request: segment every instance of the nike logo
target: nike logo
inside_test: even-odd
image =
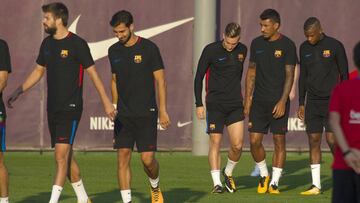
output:
[[[195,18],[191,17],[189,18],[188,18],[173,22],[153,27],[139,31],[135,32],[135,34],[144,38],[150,38],[157,35],[186,23],[191,21]],[[113,44],[117,42],[118,42],[118,38],[115,37],[107,39],[96,42],[92,42],[88,43],[91,53],[92,56],[94,60],[95,61],[102,58],[107,56],[108,54],[108,48]],[[79,15],[69,27],[69,31],[76,34],[77,25],[80,17],[82,15]]]
[[[219,58],[218,61],[222,61],[226,59],[226,57],[222,57],[224,58]]]
[[[121,61],[121,59],[119,57],[118,59],[114,59],[113,62],[113,63],[117,63]]]
[[[306,58],[311,56],[313,54],[306,54],[305,56]]]
[[[259,54],[264,52],[264,50],[258,50],[257,49],[256,54]]]
[[[192,121],[190,121],[182,123],[179,121],[177,123],[177,127],[181,128],[182,127],[183,127],[192,123]]]
[[[60,141],[64,141],[68,139],[65,137],[58,137],[59,142]]]

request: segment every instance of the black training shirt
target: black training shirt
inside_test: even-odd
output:
[[[9,74],[11,71],[11,66],[9,49],[7,43],[3,40],[0,39],[0,71],[7,71]],[[2,97],[2,92],[0,92],[0,116],[6,116],[5,106],[4,105]]]
[[[36,63],[46,67],[48,90],[47,108],[48,112],[69,111],[75,110],[80,111],[82,110],[83,102],[82,94],[83,88],[83,70],[93,65],[94,63],[88,46],[85,40],[84,40],[75,34],[69,32],[68,36],[63,39],[58,40],[50,36],[46,37],[42,42]]]
[[[203,106],[202,99],[203,78],[206,74],[206,103],[242,103],[243,100],[241,90],[241,81],[243,69],[243,64],[248,50],[244,44],[240,43],[230,52],[225,49],[222,45],[223,41],[219,41],[210,44],[205,47],[200,57],[195,78],[194,85],[196,103],[196,107]]]
[[[108,56],[110,61],[112,73],[116,75],[116,85],[118,96],[117,106],[118,114],[122,116],[147,116],[154,112],[157,112],[157,108],[155,94],[155,82],[153,72],[164,68],[163,62],[158,47],[152,42],[150,40],[139,37],[137,41],[132,47],[126,47],[119,42],[116,43],[111,46],[108,51]]]
[[[348,63],[346,54],[342,43],[335,39],[324,35],[324,38],[320,40],[316,45],[312,45],[307,41],[303,42],[300,48],[300,67],[299,90],[299,105],[304,105],[305,97],[306,95],[309,100],[329,100],[333,87],[339,82],[348,79]]]
[[[269,41],[262,36],[256,38],[252,41],[250,51],[250,62],[256,63],[256,70],[255,87],[253,95],[253,99],[259,101],[270,101],[274,102],[278,101],[281,97],[283,93],[284,85],[286,77],[286,73],[285,66],[290,65],[295,66],[297,61],[296,48],[294,42],[287,37],[281,34],[280,38],[274,41]]]

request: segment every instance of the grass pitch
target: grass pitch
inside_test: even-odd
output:
[[[308,160],[308,153],[288,153],[283,176],[280,180],[280,195],[257,195],[256,190],[259,179],[248,176],[255,165],[250,154],[244,152],[233,174],[239,191],[233,194],[226,193],[218,195],[210,194],[212,183],[206,156],[194,157],[191,153],[183,152],[170,153],[166,152],[157,153],[157,158],[160,163],[160,179],[161,187],[166,202],[171,203],[193,202],[210,203],[226,203],[243,202],[248,203],[257,202],[266,203],[321,202],[331,202],[331,167],[332,157],[330,153],[323,153],[323,159],[321,171],[323,195],[305,197],[298,194],[308,188],[312,182]],[[52,152],[46,152],[41,155],[37,152],[6,152],[5,157],[10,177],[10,201],[21,203],[47,203],[49,199],[51,190],[55,164]],[[94,203],[121,203],[121,196],[117,185],[116,164],[116,152],[76,152],[76,158],[80,166],[84,183],[88,193]],[[132,162],[132,190],[133,202],[150,202],[149,182],[143,170],[138,153],[133,153]],[[76,203],[76,197],[71,186],[67,181],[59,202],[68,203]],[[267,153],[267,164],[271,163],[271,153]],[[226,154],[222,154],[222,167],[225,163]]]

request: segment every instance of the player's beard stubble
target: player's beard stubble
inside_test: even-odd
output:
[[[57,29],[56,26],[51,27],[45,24],[43,24],[44,28],[44,31],[48,34],[52,36],[56,33]]]
[[[131,31],[129,35],[124,37],[125,38],[120,38],[119,40],[121,44],[125,45],[130,39],[133,33]]]

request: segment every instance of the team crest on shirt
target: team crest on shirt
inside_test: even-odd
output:
[[[276,58],[280,58],[282,55],[282,50],[275,50],[274,55]]]
[[[142,55],[135,55],[134,58],[134,62],[137,63],[141,63],[142,61]]]
[[[243,62],[245,57],[244,58],[244,54],[238,54],[238,60],[242,62]]]
[[[329,50],[323,50],[323,57],[326,58],[330,57],[331,55],[331,51]]]
[[[210,130],[215,130],[216,126],[215,124],[210,124],[209,126]]]
[[[69,53],[69,51],[67,50],[61,50],[60,56],[63,58],[67,58]]]

